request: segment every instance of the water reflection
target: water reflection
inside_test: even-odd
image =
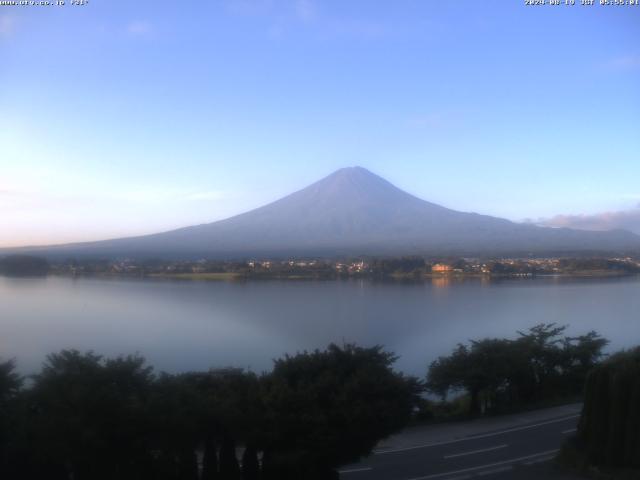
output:
[[[429,361],[449,351],[457,342],[489,336],[507,336],[541,322],[554,322],[571,325],[570,334],[596,329],[611,340],[613,349],[640,343],[640,298],[637,294],[640,283],[637,278],[607,279],[577,279],[549,278],[490,281],[485,278],[462,278],[442,276],[421,282],[319,281],[196,282],[130,279],[68,278],[11,279],[0,277],[0,356],[17,358],[22,371],[35,371],[46,354],[61,348],[91,349],[109,356],[139,351],[160,368],[173,371],[231,365],[251,368],[258,371],[270,368],[272,359],[287,352],[322,347],[331,342],[353,341],[365,345],[382,344],[401,355],[398,367],[410,373],[423,374]]]

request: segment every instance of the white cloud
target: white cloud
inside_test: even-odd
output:
[[[606,212],[595,214],[559,215],[553,217],[549,219],[543,219],[538,222],[539,225],[554,227],[564,227],[585,230],[605,231],[608,230],[621,229],[631,231],[640,235],[640,204],[633,208],[626,210]]]
[[[311,21],[315,18],[317,14],[316,5],[310,0],[297,0],[295,4],[295,9],[296,15],[298,19],[306,22]]]
[[[152,32],[152,28],[151,24],[147,21],[133,21],[127,25],[127,32],[132,35],[141,36],[147,35]]]
[[[636,69],[640,69],[640,55],[628,55],[624,56],[613,58],[609,63],[609,67],[616,69],[625,70]]]
[[[13,34],[15,30],[15,17],[8,15],[0,15],[0,37],[7,37]]]

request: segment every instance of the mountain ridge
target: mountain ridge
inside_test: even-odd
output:
[[[534,254],[572,252],[623,252],[640,249],[640,236],[624,231],[589,232],[564,228],[552,228],[516,223],[492,216],[457,211],[423,200],[404,191],[382,178],[361,167],[346,167],[338,170],[306,187],[261,207],[215,222],[191,226],[154,234],[100,241],[69,244],[57,246],[10,249],[42,254],[49,257],[75,257],[136,258],[244,258],[260,256],[284,257],[433,254],[477,255],[491,253],[523,253]]]

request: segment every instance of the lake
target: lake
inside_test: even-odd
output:
[[[569,334],[580,334],[595,329],[612,342],[609,351],[640,344],[640,278],[579,279],[553,278],[487,280],[477,279],[457,280],[440,278],[418,283],[376,282],[365,280],[325,281],[282,281],[210,282],[109,278],[71,278],[50,276],[43,278],[0,278],[0,358],[16,357],[20,372],[31,373],[37,370],[47,354],[65,348],[93,351],[110,356],[140,352],[158,369],[172,372],[228,366],[245,367],[257,372],[270,369],[273,359],[287,353],[324,347],[331,342],[354,342],[364,346],[380,344],[400,355],[396,368],[411,374],[424,375],[429,362],[439,355],[448,353],[458,342],[490,336],[515,337],[516,332],[542,322],[569,324]]]

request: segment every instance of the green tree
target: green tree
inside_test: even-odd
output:
[[[228,435],[225,435],[220,450],[220,478],[224,480],[240,480],[240,468],[238,460],[236,456],[236,444],[232,436]]]
[[[16,435],[16,410],[15,400],[19,393],[23,383],[23,379],[15,371],[15,363],[12,359],[4,362],[0,362],[0,477],[8,476],[11,468],[10,462],[12,457],[11,451],[14,447],[12,441]]]
[[[250,443],[246,447],[243,453],[242,460],[242,480],[259,480],[260,476],[260,466],[258,460],[258,453],[256,447]]]
[[[33,429],[35,448],[42,456],[36,461],[47,464],[55,464],[77,480],[117,478],[125,479],[137,477],[149,462],[145,441],[145,397],[152,379],[151,368],[146,366],[143,358],[134,356],[107,361],[90,352],[83,354],[73,350],[66,350],[56,354],[49,355],[40,373],[34,377],[33,387],[29,394],[30,409],[33,413],[29,419]]]
[[[594,367],[600,363],[604,356],[603,350],[610,343],[593,330],[586,334],[575,337],[565,337],[563,340],[563,352],[564,356],[563,365],[563,386],[570,391],[578,391],[582,389],[588,374]]]
[[[33,276],[46,275],[49,270],[49,265],[47,261],[42,258],[24,255],[11,255],[0,259],[0,274],[4,274],[10,276]]]
[[[519,337],[514,340],[506,339],[487,339],[471,341],[469,345],[459,344],[449,356],[442,356],[430,364],[427,375],[427,385],[429,390],[445,399],[449,393],[464,392],[469,396],[469,413],[474,414],[531,402],[575,395],[581,393],[587,372],[603,358],[602,350],[609,343],[593,331],[579,337],[561,337],[567,327],[551,324],[538,324],[525,332],[519,332]]]
[[[589,463],[605,466],[640,468],[640,413],[638,407],[640,403],[640,347],[628,351],[618,353],[595,368],[589,373],[585,389],[585,401],[578,429],[578,438],[584,447]]]
[[[4,362],[0,362],[0,407],[5,405],[17,395],[23,383],[23,378],[15,372],[15,360],[9,360]]]
[[[518,367],[522,368],[522,358],[518,350],[511,341],[503,339],[486,339],[477,341],[472,341],[470,347],[460,344],[454,350],[450,356],[439,358],[430,365],[427,377],[427,385],[430,391],[439,395],[445,400],[449,392],[465,391],[469,396],[469,414],[477,414],[487,410],[505,401],[511,404],[516,396],[515,387],[518,380]]]
[[[370,453],[379,440],[403,428],[409,420],[421,388],[418,381],[395,372],[390,368],[397,358],[380,347],[364,348],[348,345],[341,347],[333,344],[323,351],[306,352],[276,360],[272,374],[263,378],[263,392],[267,416],[267,436],[264,440],[266,471],[275,479],[275,471],[282,478],[334,478],[336,466],[355,461]]]
[[[215,480],[219,478],[218,471],[218,462],[216,444],[213,435],[207,435],[203,444],[203,457],[202,476],[202,480]]]

